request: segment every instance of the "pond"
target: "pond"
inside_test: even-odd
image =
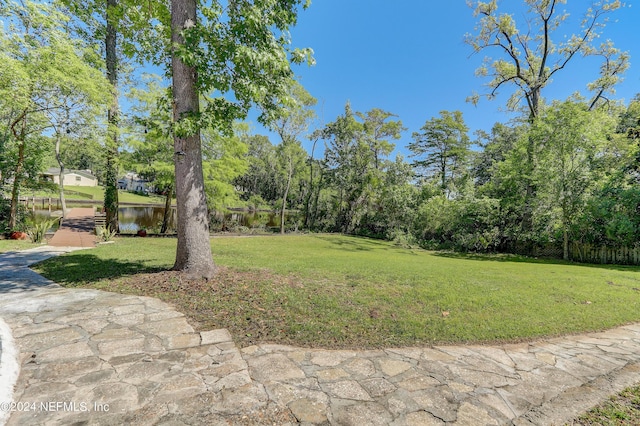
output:
[[[164,207],[148,206],[121,206],[119,209],[119,224],[121,233],[130,233],[134,234],[140,229],[146,229],[152,232],[159,232],[163,219],[164,211]],[[39,218],[54,217],[58,217],[62,214],[60,210],[47,210],[37,209],[32,211]],[[175,216],[176,218],[175,208],[172,209],[169,225],[170,230],[175,230]],[[97,207],[93,205],[74,204],[68,203],[68,208],[80,207]]]
[[[280,224],[280,218],[278,214],[270,211],[253,212],[245,211],[234,211],[230,212],[215,212],[212,217],[211,232],[224,231],[236,231],[240,227],[251,229],[276,230]],[[151,233],[159,233],[162,224],[164,213],[164,207],[154,206],[120,206],[119,211],[119,219],[120,233],[129,234],[135,234],[139,229],[144,229]],[[294,212],[285,214],[285,223],[288,229],[294,229],[299,216]],[[60,211],[35,209],[35,213],[40,217],[60,216]],[[171,213],[168,232],[175,232],[176,222],[176,210],[173,206]],[[94,207],[90,205],[74,204],[69,204],[67,208],[80,207]]]
[[[119,224],[121,233],[135,233],[142,228],[157,234],[160,230],[164,216],[164,207],[142,206],[126,206],[124,207],[119,207]],[[172,207],[169,223],[169,232],[175,230],[176,209]]]

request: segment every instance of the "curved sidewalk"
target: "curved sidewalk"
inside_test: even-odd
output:
[[[109,425],[193,424],[214,425],[241,424],[424,425],[559,425],[625,387],[640,381],[640,325],[630,325],[605,332],[546,340],[533,343],[492,346],[448,346],[360,351],[317,350],[275,345],[261,345],[238,349],[225,329],[196,333],[182,314],[157,299],[83,289],[64,289],[36,274],[24,266],[54,253],[43,247],[37,251],[0,255],[0,316],[8,325],[19,350],[16,364],[0,364],[0,377],[9,377],[18,365],[21,369],[13,397],[15,404],[7,425],[71,424],[78,423]],[[9,352],[3,345],[2,354]]]

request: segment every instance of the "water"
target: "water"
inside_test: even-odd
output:
[[[280,219],[279,214],[272,212],[233,211],[225,213],[219,212],[214,213],[211,227],[211,231],[235,231],[239,227],[254,229],[274,230],[280,226]],[[120,233],[134,234],[139,230],[144,229],[151,233],[159,233],[161,228],[164,214],[164,207],[152,206],[120,206],[119,211],[119,219]],[[61,211],[53,211],[36,209],[35,213],[40,217],[61,216]],[[174,206],[171,210],[168,232],[175,232],[176,222],[176,210]],[[298,215],[291,213],[286,213],[285,222],[287,228],[293,227]],[[67,208],[80,207],[92,207],[92,205],[86,205],[72,204]]]
[[[161,228],[164,214],[164,208],[151,206],[125,206],[119,208],[119,224],[121,233],[135,233],[142,228],[153,233],[159,233]],[[61,216],[61,211],[57,210],[36,209],[34,212],[37,217],[47,218],[48,217],[57,217]],[[175,216],[176,218],[175,208],[172,209],[169,225],[169,232],[175,230]],[[73,204],[68,206],[69,209],[75,207],[95,207],[92,205],[85,205]],[[53,231],[57,228],[57,223]]]
[[[152,233],[159,233],[162,225],[164,214],[164,207],[136,206],[127,206],[125,207],[119,207],[119,224],[121,233],[136,233],[139,229],[144,229]],[[169,223],[168,232],[175,230],[176,209],[172,207]]]

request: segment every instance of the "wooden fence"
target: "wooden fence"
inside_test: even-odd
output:
[[[640,248],[621,248],[599,247],[593,246],[586,244],[572,244],[570,251],[570,256],[571,260],[579,262],[605,264],[640,265]]]
[[[625,247],[621,248],[616,248],[578,243],[571,243],[569,250],[569,259],[574,262],[600,264],[640,265],[640,247],[634,248]],[[560,242],[532,246],[517,245],[512,249],[514,253],[529,256],[545,258],[562,259],[563,255],[562,244]]]

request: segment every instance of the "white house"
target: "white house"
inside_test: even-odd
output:
[[[78,170],[64,169],[63,182],[64,186],[98,186],[98,178],[92,175],[90,170]],[[50,168],[42,174],[46,179],[50,180],[57,184],[60,184],[60,168]]]
[[[137,173],[133,172],[127,172],[123,177],[118,180],[118,189],[130,191],[141,192],[152,192],[153,188],[152,184],[148,181],[140,177]]]

